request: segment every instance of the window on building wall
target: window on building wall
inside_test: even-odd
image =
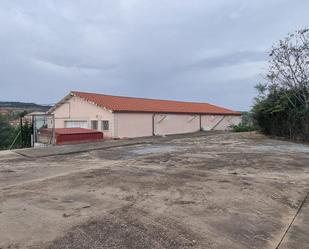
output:
[[[109,129],[109,121],[107,120],[102,120],[102,130],[104,131],[108,131]]]
[[[92,120],[91,123],[91,129],[96,130],[98,130],[98,121],[96,120]]]
[[[65,121],[65,127],[68,128],[88,128],[88,126],[87,121],[73,121],[69,120],[71,121]]]

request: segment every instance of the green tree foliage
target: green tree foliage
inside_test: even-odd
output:
[[[1,115],[0,116],[0,150],[8,149],[14,138],[14,136],[16,132],[16,130],[9,124],[7,116]]]
[[[20,146],[23,148],[31,147],[31,139],[32,129],[32,125],[31,125],[27,122],[22,126],[21,135],[21,142]]]
[[[265,133],[271,135],[287,137],[293,139],[309,141],[309,29],[303,29],[290,34],[274,46],[270,54],[270,63],[269,72],[266,77],[267,81],[265,84],[258,84],[256,87],[259,93],[253,108],[253,116],[256,123],[260,130]]]
[[[256,128],[253,121],[253,116],[252,112],[242,112],[242,122],[240,124],[236,125],[232,125],[231,128],[232,128],[234,132],[244,132],[255,131],[256,129]]]
[[[248,124],[241,123],[237,125],[233,125],[232,128],[234,132],[247,132],[254,131],[256,130],[255,126],[251,124],[252,125]]]
[[[17,137],[16,141],[13,146],[13,148],[22,148],[31,147],[31,141],[32,127],[33,126],[28,123],[24,123],[22,127],[15,128],[9,124],[9,116],[1,115],[0,116],[0,150],[4,150],[9,149],[11,145],[14,141],[16,137]]]

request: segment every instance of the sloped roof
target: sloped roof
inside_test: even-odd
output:
[[[72,91],[70,95],[76,96],[82,98],[99,106],[113,111],[114,112],[134,112],[157,113],[170,113],[203,114],[209,114],[232,115],[241,115],[240,113],[235,111],[224,108],[206,103],[185,102],[177,101],[165,100],[153,99],[139,98],[129,97],[115,96],[102,94],[81,92],[76,91]]]

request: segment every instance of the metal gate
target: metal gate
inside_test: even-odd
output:
[[[53,114],[33,114],[32,117],[33,132],[32,139],[32,146],[35,147],[41,147],[55,144],[55,119]]]

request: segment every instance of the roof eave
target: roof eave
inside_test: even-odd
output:
[[[216,115],[233,116],[241,116],[242,114],[238,112],[223,113],[219,112],[179,112],[161,111],[142,111],[120,110],[111,110],[115,113],[142,113],[159,114],[178,114],[195,115]]]
[[[88,99],[78,95],[79,94],[75,94],[73,90],[71,93],[73,97],[74,96],[83,100],[87,102],[103,109],[106,111],[111,112],[112,114],[113,110],[109,109],[104,106],[98,104],[93,101],[88,100]]]
[[[51,114],[60,106],[74,96],[75,95],[71,92],[62,99],[58,102],[45,113],[50,114]]]

